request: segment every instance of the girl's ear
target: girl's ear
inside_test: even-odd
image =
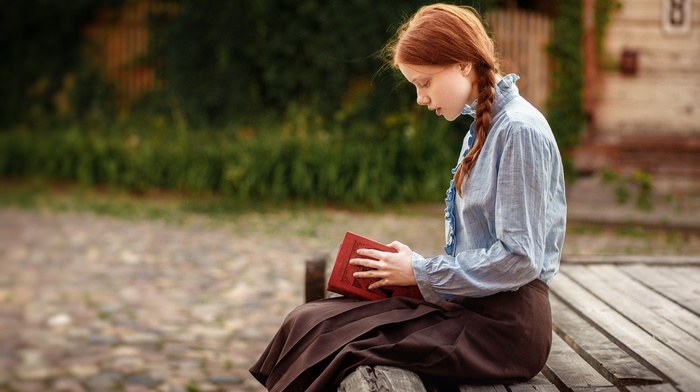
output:
[[[470,62],[468,63],[464,63],[460,64],[460,70],[463,76],[466,77],[471,73],[472,67],[472,63]]]

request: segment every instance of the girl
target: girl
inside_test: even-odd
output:
[[[398,30],[398,34],[385,48],[391,63],[417,88],[417,102],[451,122],[462,113],[475,118],[467,134],[447,193],[445,214],[446,254],[427,258],[411,251],[410,247],[395,241],[390,244],[399,253],[364,250],[352,263],[372,268],[355,276],[380,279],[369,288],[387,285],[418,285],[425,300],[394,298],[378,301],[360,301],[344,298],[325,299],[305,304],[291,312],[257,363],[251,369],[252,374],[271,391],[327,391],[337,387],[344,377],[361,365],[380,365],[400,367],[416,372],[430,385],[455,385],[463,383],[511,383],[529,380],[543,368],[551,346],[551,320],[548,285],[557,271],[565,234],[566,204],[562,162],[555,139],[544,117],[518,93],[515,74],[500,77],[494,47],[477,13],[471,8],[440,4],[423,7]]]

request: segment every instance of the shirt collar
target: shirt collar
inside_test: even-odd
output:
[[[511,100],[519,95],[519,90],[515,84],[520,78],[517,74],[512,73],[503,77],[496,85],[496,97],[493,104],[492,113],[496,113]],[[474,100],[471,105],[469,104],[465,105],[461,113],[463,115],[467,115],[475,117],[478,100]]]

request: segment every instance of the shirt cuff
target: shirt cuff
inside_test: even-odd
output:
[[[432,285],[429,281],[428,268],[428,261],[424,257],[413,251],[412,260],[412,265],[416,281],[423,297],[427,302],[438,303],[444,301],[440,297],[434,290]]]

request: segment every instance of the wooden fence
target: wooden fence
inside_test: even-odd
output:
[[[551,37],[551,23],[549,17],[539,14],[512,9],[502,9],[486,15],[486,21],[493,32],[493,36],[502,60],[503,73],[517,73],[521,78],[518,84],[521,94],[525,98],[541,111],[545,109],[546,101],[551,89],[551,62],[546,49]]]
[[[88,58],[96,63],[101,70],[106,80],[115,86],[117,103],[119,107],[126,108],[143,94],[155,88],[158,82],[152,65],[147,59],[148,51],[151,38],[148,19],[152,13],[159,13],[174,14],[177,10],[177,5],[151,0],[130,0],[123,7],[115,9],[107,9],[101,12],[94,23],[86,27],[84,31],[85,37],[88,41]]]

